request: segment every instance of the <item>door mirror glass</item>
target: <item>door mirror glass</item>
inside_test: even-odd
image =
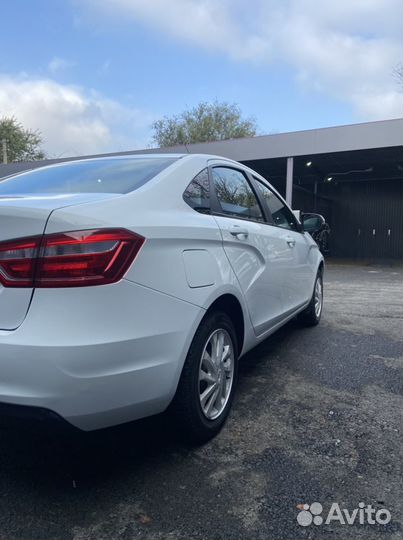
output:
[[[310,213],[308,214],[301,214],[301,223],[304,231],[311,233],[317,231],[324,225],[325,221],[323,217],[319,214]]]

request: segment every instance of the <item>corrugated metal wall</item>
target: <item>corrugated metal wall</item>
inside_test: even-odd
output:
[[[323,214],[331,227],[331,255],[338,257],[376,259],[402,259],[403,255],[403,180],[383,180],[381,181],[364,181],[334,184],[321,184],[318,191],[317,206],[317,212]],[[314,197],[312,193],[297,188],[294,190],[293,207],[307,212],[313,211],[314,203]]]
[[[333,203],[331,224],[332,230],[332,252],[335,256],[384,259],[402,259],[403,229],[403,181],[390,180],[392,181],[373,181],[341,184],[333,189]]]

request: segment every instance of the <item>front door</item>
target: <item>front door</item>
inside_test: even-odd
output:
[[[270,189],[265,183],[254,177],[254,181],[262,196],[270,212],[273,224],[272,227],[278,230],[279,245],[288,255],[287,259],[288,263],[284,269],[283,298],[283,305],[286,314],[291,313],[309,300],[312,294],[315,276],[313,267],[310,261],[311,242],[301,230],[293,213],[275,192]]]

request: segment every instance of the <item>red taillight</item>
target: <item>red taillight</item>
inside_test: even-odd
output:
[[[20,287],[32,287],[34,274],[41,237],[32,237],[30,238],[0,243],[0,283],[5,286]]]
[[[96,285],[113,283],[121,279],[133,261],[144,242],[144,238],[132,232],[122,229],[88,230],[53,234],[0,243],[0,283],[6,287],[63,287]]]

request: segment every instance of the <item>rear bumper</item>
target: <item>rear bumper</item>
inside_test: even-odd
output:
[[[76,433],[80,431],[60,416],[51,410],[40,407],[36,407],[23,405],[17,405],[9,403],[0,403],[0,425],[3,427],[13,427],[27,431],[33,431],[36,433],[41,430],[46,432],[57,433]]]
[[[104,286],[72,289],[39,289],[35,291],[30,310],[23,324],[16,331],[0,331],[0,403],[42,408],[51,411],[74,426],[84,430],[91,430],[110,426],[161,412],[168,406],[175,392],[185,357],[195,331],[204,313],[202,309],[194,305],[122,279],[119,283]]]

